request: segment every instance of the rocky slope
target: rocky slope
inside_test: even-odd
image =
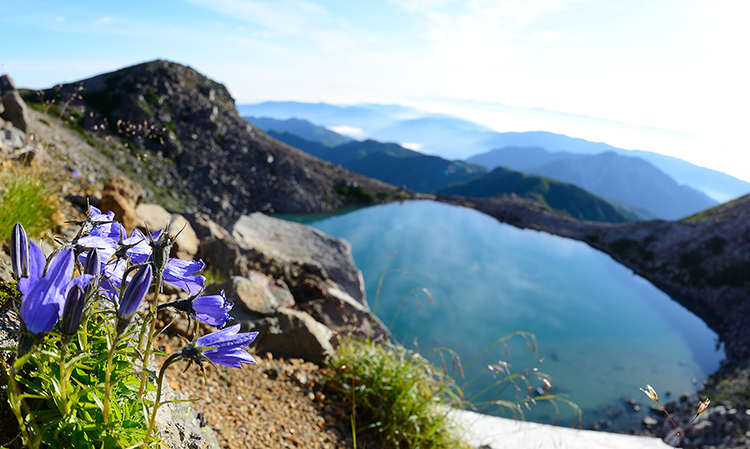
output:
[[[29,92],[24,97],[28,103],[37,102],[37,110],[56,99],[57,110],[67,106],[61,116],[67,118],[82,131],[124,139],[126,149],[119,167],[133,178],[146,175],[154,185],[156,201],[176,190],[185,195],[184,204],[188,211],[208,213],[220,220],[256,211],[273,212],[310,212],[331,210],[354,203],[385,200],[398,194],[396,187],[355,174],[315,158],[277,141],[238,116],[233,100],[224,86],[205,77],[191,68],[167,61],[157,60],[45,91],[39,96]]]

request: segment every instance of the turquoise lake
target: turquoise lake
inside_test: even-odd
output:
[[[518,330],[535,334],[539,352],[538,356],[528,349],[520,336],[509,340],[508,355],[499,344],[466,369],[465,377],[456,379],[459,385],[479,374],[478,378],[462,388],[468,398],[495,382],[486,366],[503,361],[510,364],[511,372],[533,367],[551,376],[552,392],[573,401],[583,410],[583,428],[605,421],[605,429],[625,431],[638,425],[652,403],[638,388],[650,383],[666,402],[685,392],[694,393],[709,374],[717,369],[724,353],[717,347],[717,335],[696,316],[630,270],[583,243],[532,230],[521,230],[473,210],[429,201],[410,201],[354,210],[340,215],[280,216],[305,223],[350,242],[357,267],[363,272],[369,305],[392,331],[396,341],[425,355],[438,346],[453,349],[465,364],[499,338]],[[512,418],[510,411],[500,415],[498,408],[485,406],[481,402],[516,399],[524,393],[507,384],[472,400],[480,411]],[[526,420],[550,423],[557,419],[554,406],[541,402],[524,411]],[[376,307],[376,285],[391,255],[390,269],[404,270],[409,276],[392,270],[385,279]],[[412,294],[402,301],[410,290],[426,287],[435,299],[432,306],[421,293],[420,307]],[[570,425],[573,415],[569,406],[559,401],[560,425]],[[638,413],[625,402],[635,398],[641,409]],[[431,358],[440,367],[440,358]]]

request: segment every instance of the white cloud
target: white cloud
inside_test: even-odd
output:
[[[326,128],[339,134],[347,135],[353,137],[357,137],[363,135],[363,129],[349,126],[347,125],[338,125],[334,126],[329,126]]]
[[[421,143],[415,143],[411,142],[413,143],[401,143],[400,145],[405,148],[411,150],[415,151],[419,151],[425,146]]]

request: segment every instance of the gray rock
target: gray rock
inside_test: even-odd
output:
[[[4,94],[8,91],[15,91],[17,90],[14,82],[10,76],[5,74],[0,77],[0,95]]]
[[[224,283],[211,285],[206,288],[206,294],[218,294],[221,290],[225,291],[227,299],[232,301],[237,309],[247,313],[265,316],[271,316],[276,314],[279,308],[287,308],[294,305],[294,298],[285,283],[279,280],[274,280],[258,272],[252,272],[246,277],[234,276]]]
[[[241,216],[237,222],[228,229],[248,259],[255,257],[274,259],[283,264],[294,264],[298,267],[308,266],[321,268],[328,278],[340,285],[344,291],[361,304],[366,305],[362,273],[355,267],[349,243],[342,239],[327,235],[311,227],[265,216],[261,212]]]
[[[373,341],[378,341],[390,338],[390,332],[382,321],[370,312],[369,308],[356,301],[348,294],[340,290],[335,283],[328,281],[321,296],[299,305],[300,309],[306,311],[318,321],[322,323],[335,332],[341,335],[354,334]]]
[[[15,150],[24,146],[25,133],[18,129],[11,126],[1,126],[7,123],[0,120],[0,145],[0,152],[8,155],[13,154]]]
[[[17,128],[26,133],[28,124],[30,121],[28,110],[26,105],[16,90],[11,91],[6,91],[2,96],[2,103],[5,109],[0,116],[3,119],[12,123]]]
[[[199,241],[198,257],[206,263],[208,269],[220,276],[225,278],[235,275],[246,275],[251,271],[248,267],[247,259],[242,255],[238,244],[227,230],[204,214],[186,214],[185,217],[193,228]]]
[[[306,313],[301,311],[281,308],[274,317],[260,317],[256,315],[235,314],[236,318],[246,327],[259,332],[256,342],[256,347],[259,352],[269,352],[278,357],[299,358],[322,365],[326,358],[333,354],[334,350],[330,341],[333,335],[331,330]]]
[[[645,427],[648,428],[655,426],[660,422],[655,418],[650,416],[646,416],[643,420],[642,422]]]

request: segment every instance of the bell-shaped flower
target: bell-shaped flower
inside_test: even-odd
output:
[[[163,272],[163,278],[164,282],[175,286],[183,290],[189,294],[193,294],[204,290],[205,277],[198,274],[204,269],[205,265],[201,260],[195,260],[187,261],[174,258],[169,260]]]
[[[225,290],[221,290],[220,295],[195,296],[187,299],[183,299],[160,305],[159,310],[169,307],[182,311],[188,314],[191,318],[196,319],[203,323],[222,328],[231,318],[228,313],[232,308],[234,304],[226,299]]]
[[[257,336],[258,332],[238,333],[241,325],[237,324],[219,331],[200,337],[195,343],[194,348],[201,352],[202,356],[214,363],[230,367],[241,368],[243,363],[252,364],[256,363],[255,359],[248,353],[243,348],[253,342]]]
[[[65,298],[65,294],[68,286],[71,281],[74,265],[73,250],[66,250],[59,253],[51,262],[46,274],[41,279],[34,279],[30,276],[27,283],[24,283],[24,294],[21,305],[20,314],[24,328],[33,335],[48,333],[58,321]]]

